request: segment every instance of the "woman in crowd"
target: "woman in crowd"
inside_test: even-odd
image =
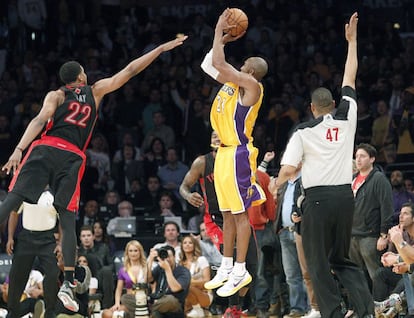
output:
[[[108,309],[105,309],[102,313],[102,318],[111,318],[115,312],[123,311],[130,317],[149,317],[147,302],[147,268],[146,259],[143,247],[140,242],[133,240],[127,243],[124,253],[124,265],[118,272],[117,286],[115,292],[115,305]],[[122,295],[123,289],[126,289],[126,293]]]
[[[186,267],[191,272],[191,281],[188,295],[185,302],[185,311],[192,310],[187,313],[187,317],[205,317],[203,308],[208,308],[213,300],[213,294],[204,288],[204,284],[211,279],[210,267],[206,258],[202,254],[200,245],[197,239],[192,236],[187,236],[182,240],[181,247],[181,251],[180,264]]]

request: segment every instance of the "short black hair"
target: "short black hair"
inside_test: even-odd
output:
[[[165,228],[166,230],[167,225],[173,225],[175,226],[178,233],[180,233],[180,228],[178,224],[176,222],[172,221],[166,221],[163,225],[163,233],[165,233]]]
[[[401,207],[401,209],[405,207],[409,207],[411,210],[411,214],[413,218],[414,216],[414,204],[411,202],[405,202],[407,203],[403,203]]]
[[[357,144],[356,151],[360,149],[366,151],[370,158],[377,157],[377,152],[375,148],[375,147],[370,144],[366,143],[362,143],[358,145]]]
[[[172,246],[168,245],[164,245],[166,246],[161,247],[167,251],[169,250],[171,251],[173,256],[175,256],[175,250]]]
[[[81,73],[81,66],[78,62],[74,61],[70,61],[65,63],[60,67],[59,74],[61,81],[65,84],[71,83],[75,81],[80,73]]]
[[[329,90],[323,87],[321,87],[314,90],[311,96],[311,100],[314,105],[318,108],[322,108],[331,107],[333,103],[333,99],[332,94]]]

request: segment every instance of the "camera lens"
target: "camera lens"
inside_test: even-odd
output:
[[[162,248],[161,247],[158,251],[158,257],[163,260],[167,259],[168,257],[168,251],[166,249]]]

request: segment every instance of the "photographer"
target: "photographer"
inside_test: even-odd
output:
[[[155,249],[151,249],[148,261],[148,282],[152,283],[155,282],[156,284],[155,292],[149,296],[153,299],[152,312],[152,318],[162,318],[164,313],[179,312],[183,311],[185,299],[188,293],[191,277],[189,270],[181,265],[177,265],[175,259],[175,251],[173,247],[167,245],[157,250]],[[152,269],[154,261],[158,263],[158,266],[156,266]]]

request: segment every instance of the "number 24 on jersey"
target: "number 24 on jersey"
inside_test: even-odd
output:
[[[338,141],[338,136],[339,128],[337,127],[333,127],[335,128],[328,128],[326,132],[326,139],[331,142],[336,141]]]

